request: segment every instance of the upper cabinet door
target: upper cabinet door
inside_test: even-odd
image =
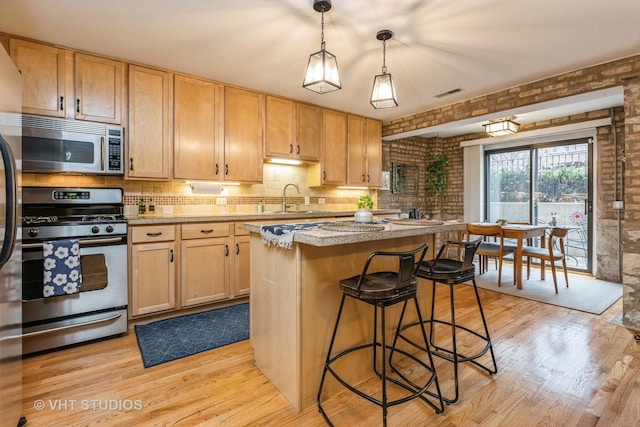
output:
[[[348,125],[347,114],[333,110],[323,109],[323,118],[322,120],[323,136],[322,173],[321,180],[322,184],[333,185],[345,185],[347,180],[347,135]]]
[[[360,186],[367,185],[366,156],[366,120],[364,117],[348,115],[348,184]]]
[[[256,92],[230,87],[225,87],[224,103],[225,107],[224,118],[225,122],[224,131],[225,138],[224,165],[224,181],[230,181],[256,183],[262,182],[264,118],[264,95]]]
[[[293,101],[272,96],[266,96],[266,120],[265,143],[265,156],[289,158],[297,156],[297,151],[294,132],[295,108],[295,104]]]
[[[172,100],[172,74],[162,71],[138,66],[130,65],[129,70],[128,146],[129,162],[127,173],[127,178],[169,179],[172,154],[173,105]]]
[[[380,120],[366,119],[366,140],[367,138],[366,151],[367,164],[366,173],[366,185],[369,187],[380,187],[382,183],[382,124]]]
[[[122,123],[122,107],[125,63],[105,58],[77,53],[75,57],[75,115],[76,119],[118,124]]]
[[[23,81],[23,113],[60,117],[65,117],[67,97],[67,60],[71,53],[62,49],[12,38],[10,42],[10,55],[21,73]]]
[[[297,145],[296,149],[298,153],[298,159],[313,162],[319,162],[321,153],[322,121],[322,111],[320,107],[308,104],[301,103],[297,103]]]
[[[224,170],[220,144],[220,105],[223,87],[219,84],[176,74],[175,79],[175,102],[174,111],[175,115],[174,138],[174,178],[187,179],[222,180],[224,175]]]

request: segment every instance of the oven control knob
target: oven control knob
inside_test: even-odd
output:
[[[91,228],[91,232],[95,234],[99,233],[99,231],[100,231],[98,226],[94,226]]]
[[[38,233],[38,229],[34,228],[30,228],[32,229],[29,229],[28,234],[31,237],[37,237],[39,232]]]
[[[110,233],[114,231],[114,230],[113,226],[109,225],[106,228],[106,232]]]

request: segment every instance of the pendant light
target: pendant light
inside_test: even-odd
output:
[[[376,35],[377,40],[381,40],[383,43],[383,59],[382,74],[374,76],[373,88],[370,101],[373,107],[377,109],[394,107],[398,106],[396,91],[391,74],[387,73],[386,62],[386,41],[392,38],[393,32],[389,30],[381,30]]]
[[[336,57],[325,49],[324,34],[324,12],[328,12],[332,6],[330,0],[314,0],[313,5],[314,10],[321,13],[321,50],[310,55],[304,81],[302,86],[305,88],[321,94],[341,89],[341,83],[339,75]]]

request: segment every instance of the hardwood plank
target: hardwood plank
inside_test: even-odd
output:
[[[512,426],[516,425],[569,426],[637,426],[640,422],[640,344],[633,339],[634,332],[608,323],[622,308],[621,300],[600,316],[566,309],[480,289],[498,361],[498,373],[492,377],[471,366],[463,365],[460,372],[461,400],[438,415],[419,400],[390,408],[388,421],[390,426]],[[199,425],[251,426],[260,425],[324,426],[325,422],[315,406],[297,414],[253,364],[253,352],[248,340],[150,368],[143,368],[134,332],[129,330],[124,336],[28,357],[23,360],[23,412],[32,426],[136,425],[149,426],[172,425]],[[322,404],[337,425],[380,426],[381,409],[343,390]],[[456,301],[460,303],[457,320],[475,328],[481,323],[472,306],[474,296],[471,287],[463,286],[456,290]],[[452,370],[449,363],[436,359],[436,367],[444,392],[452,388]],[[447,315],[446,288],[438,291],[436,313]],[[379,382],[371,377],[362,386],[374,390]],[[33,403],[40,398],[47,405],[43,410],[36,410]],[[128,410],[122,405],[140,401],[141,408]],[[114,409],[103,406],[112,401],[121,406]],[[470,347],[474,344],[462,338],[461,345]],[[67,407],[50,407],[66,403]]]

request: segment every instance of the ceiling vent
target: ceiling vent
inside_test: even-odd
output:
[[[441,98],[447,96],[463,91],[463,89],[461,88],[457,88],[435,95],[436,98]]]

